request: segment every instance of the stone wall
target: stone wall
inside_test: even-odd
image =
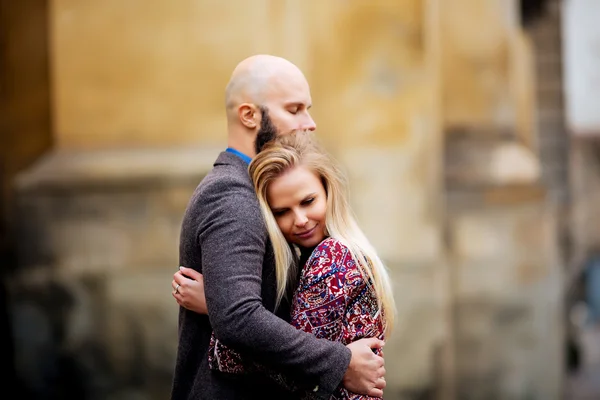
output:
[[[48,68],[48,48],[47,25],[48,1],[42,0],[19,2],[0,0],[0,266],[0,352],[0,367],[7,382],[14,381],[12,335],[7,309],[8,301],[4,278],[9,272],[15,269],[14,245],[17,239],[12,233],[10,227],[15,221],[11,212],[14,201],[13,179],[17,173],[27,167],[53,144],[50,126],[50,102]]]
[[[18,373],[24,378],[35,399],[55,387],[63,396],[95,399],[168,398],[177,343],[177,307],[171,296],[170,282],[177,267],[179,230],[183,212],[191,194],[204,173],[210,169],[218,150],[188,148],[169,151],[118,151],[59,152],[48,155],[18,179],[18,202],[19,273],[9,281],[12,298]],[[67,383],[76,377],[77,386]]]
[[[536,73],[536,43],[521,27],[515,3],[504,3],[504,8],[498,9],[486,18],[484,14],[468,28],[454,29],[463,33],[461,45],[463,64],[455,64],[466,80],[477,81],[486,114],[471,113],[465,108],[462,116],[448,107],[449,117],[445,119],[445,158],[444,170],[446,195],[445,232],[447,247],[449,306],[449,345],[452,350],[451,388],[458,399],[559,399],[562,395],[562,322],[563,265],[558,245],[558,209],[545,180],[545,165],[540,162],[538,144],[541,140],[538,128],[538,109],[545,107],[535,96],[538,84],[544,87],[546,77]],[[485,27],[501,25],[504,35],[483,40],[491,35]],[[447,88],[444,97],[454,97],[462,89],[455,85]]]
[[[50,98],[50,86],[48,74],[48,27],[47,20],[48,6],[47,1],[14,2],[3,0],[0,3],[0,72],[0,130],[1,139],[0,154],[0,254],[4,253],[10,245],[6,230],[11,218],[9,211],[11,207],[13,195],[12,180],[17,173],[28,166],[52,145]]]

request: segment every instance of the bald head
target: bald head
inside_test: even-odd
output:
[[[289,61],[280,57],[269,55],[254,55],[243,60],[237,65],[232,74],[229,82],[226,88],[226,107],[228,112],[242,103],[251,103],[259,105],[263,105],[266,101],[269,94],[269,90],[272,86],[291,79],[305,81],[305,77],[298,67]]]
[[[312,102],[309,85],[302,72],[291,62],[283,58],[269,55],[255,55],[244,60],[237,65],[226,88],[226,107],[228,138],[229,147],[232,147],[250,156],[257,153],[262,144],[280,134],[284,134],[299,130],[315,130],[315,124],[309,112]]]

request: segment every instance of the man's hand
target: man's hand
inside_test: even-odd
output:
[[[383,349],[384,342],[376,338],[365,338],[351,343],[346,347],[351,350],[352,354],[351,361],[342,381],[344,387],[352,392],[373,397],[383,397],[383,390],[386,386],[384,360],[382,356],[374,354],[372,349]]]
[[[193,269],[184,267],[180,267],[180,270],[174,274],[174,278],[172,282],[172,294],[179,305],[191,311],[201,314],[207,315],[208,313],[206,303],[203,277],[200,273]]]

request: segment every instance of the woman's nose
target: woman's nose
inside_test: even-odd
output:
[[[301,227],[305,226],[308,221],[308,219],[304,213],[296,213],[295,221],[295,225],[299,227]]]

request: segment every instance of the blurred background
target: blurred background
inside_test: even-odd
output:
[[[386,345],[387,399],[540,399],[600,399],[600,2],[596,0],[101,0],[0,0],[0,203],[2,214],[0,226],[0,320],[3,391],[19,393],[18,399],[168,399],[175,359],[178,308],[171,296],[170,282],[178,264],[179,226],[190,194],[225,145],[224,87],[236,63],[253,54],[266,53],[287,57],[304,71],[311,86],[319,137],[350,175],[352,202],[361,224],[392,272],[400,323]]]

